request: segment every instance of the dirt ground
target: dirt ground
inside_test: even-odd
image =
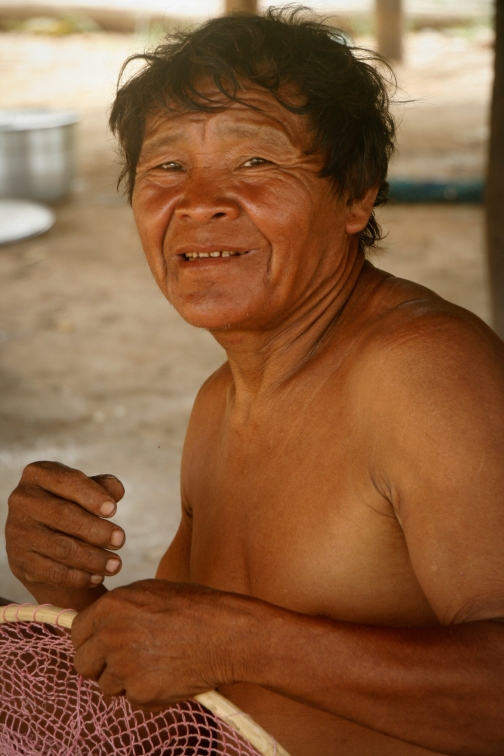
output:
[[[127,492],[116,519],[127,531],[123,570],[109,587],[154,575],[156,564],[173,534],[179,518],[178,470],[184,434],[194,395],[205,377],[225,359],[222,351],[207,333],[185,325],[157,290],[144,261],[129,208],[113,187],[117,170],[113,144],[106,130],[106,112],[121,62],[140,42],[128,36],[98,34],[56,38],[0,33],[0,101],[3,107],[42,106],[78,110],[82,119],[78,129],[79,169],[73,197],[56,208],[58,221],[49,233],[32,240],[0,248],[0,386],[0,522],[5,520],[6,501],[25,464],[36,459],[55,459],[90,473],[113,472],[124,482]],[[483,176],[492,60],[491,32],[482,29],[456,33],[422,32],[407,36],[406,61],[397,71],[401,88],[397,98],[413,101],[396,109],[402,122],[398,154],[391,173],[402,176]],[[380,218],[389,235],[374,262],[395,274],[421,282],[488,321],[488,300],[482,238],[482,208],[475,206],[395,206],[380,210]],[[0,550],[0,594],[24,601],[30,596],[9,572],[3,546]]]

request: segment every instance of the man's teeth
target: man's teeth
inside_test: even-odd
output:
[[[189,252],[184,254],[185,259],[189,260],[194,259],[208,258],[210,257],[214,258],[221,257],[228,257],[238,255],[242,255],[246,252],[240,252],[228,250],[222,250],[224,251],[202,252],[201,253],[195,252]]]

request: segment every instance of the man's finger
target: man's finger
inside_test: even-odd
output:
[[[101,674],[97,677],[93,677],[90,679],[95,679],[104,694],[114,696],[124,695],[126,692],[124,685],[124,681],[113,673],[109,665],[106,665]]]
[[[96,649],[96,643],[91,639],[82,644],[76,651],[74,658],[74,667],[79,674],[86,678],[98,681],[106,669],[106,663],[105,656]],[[74,636],[73,626],[72,628],[72,641]]]
[[[114,514],[116,507],[116,501],[109,490],[95,480],[90,478],[80,471],[56,462],[39,461],[30,464],[24,470],[21,485],[30,486],[47,491],[63,499],[74,502],[88,511],[101,517],[108,517]]]
[[[71,630],[71,636],[73,645],[76,651],[79,651],[94,635],[101,621],[100,616],[100,598],[98,600],[82,611],[74,618]],[[79,663],[84,664],[86,659],[84,652],[79,657]]]
[[[123,498],[125,491],[123,484],[116,476],[109,474],[102,474],[98,475],[92,476],[89,477],[103,487],[110,495],[115,502],[119,501]]]
[[[37,494],[25,494],[24,508],[26,512],[36,511],[38,523],[53,531],[73,536],[90,545],[105,549],[118,549],[123,545],[125,538],[124,532],[121,528],[86,511],[78,505],[43,492]],[[30,502],[30,498],[36,501],[36,507]]]
[[[87,572],[91,575],[109,576],[116,575],[119,571],[122,565],[121,559],[118,555],[82,542],[63,533],[55,533],[42,528],[33,546],[33,552],[41,555],[70,567]]]
[[[91,575],[89,572],[65,565],[38,553],[30,552],[25,558],[22,571],[18,570],[15,575],[32,583],[45,584],[49,584],[66,588],[74,588],[78,589],[95,587],[103,581],[103,575]]]

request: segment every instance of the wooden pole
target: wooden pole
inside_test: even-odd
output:
[[[495,0],[495,31],[496,35],[495,46],[494,78],[490,122],[490,138],[485,201],[486,209],[486,226],[487,254],[490,283],[492,321],[494,329],[500,337],[504,339],[504,0]]]
[[[387,60],[391,62],[401,62],[403,53],[402,40],[403,23],[402,0],[376,0],[375,5],[375,21],[378,52]]]
[[[225,9],[226,14],[230,13],[234,11],[257,14],[258,10],[258,4],[257,0],[226,0]]]

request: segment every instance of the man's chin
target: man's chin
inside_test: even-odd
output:
[[[173,302],[175,308],[181,317],[190,325],[208,330],[213,333],[226,332],[233,330],[239,330],[243,327],[246,327],[249,320],[248,313],[244,312],[237,312],[234,308],[224,307],[210,307],[178,306]]]

